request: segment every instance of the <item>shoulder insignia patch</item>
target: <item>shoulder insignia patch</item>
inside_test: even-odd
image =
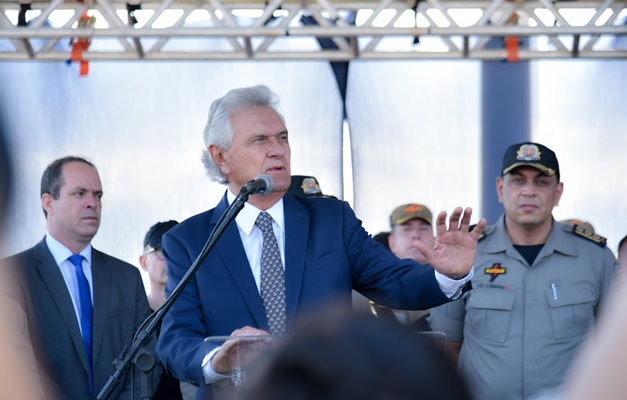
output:
[[[595,243],[601,247],[605,247],[607,239],[599,235],[588,231],[577,225],[573,225],[572,233],[578,236],[582,237]]]
[[[484,239],[492,233],[493,229],[493,227],[491,226],[487,226],[483,231],[479,238],[478,237],[478,242],[482,241]],[[474,224],[469,227],[469,232],[473,232],[472,231],[476,226],[476,224]]]

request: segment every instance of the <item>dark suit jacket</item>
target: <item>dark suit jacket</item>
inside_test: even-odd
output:
[[[44,239],[34,247],[11,258],[9,262],[18,268],[17,274],[26,295],[27,311],[33,341],[43,367],[55,385],[53,396],[59,399],[85,400],[96,397],[115,370],[112,364],[113,360],[118,357],[125,346],[130,346],[135,332],[141,323],[149,314],[149,308],[140,273],[136,267],[98,251],[92,248],[93,306],[93,394],[90,398],[86,358],[82,337],[69,292],[62,275]],[[130,373],[125,375],[109,399],[129,399],[131,388]],[[140,383],[139,374],[136,374],[136,388]],[[137,389],[136,398],[141,394]]]
[[[418,264],[411,260],[400,260],[369,236],[346,202],[328,198],[305,198],[288,194],[284,195],[285,241],[286,309],[289,328],[296,318],[327,305],[350,305],[352,288],[380,304],[399,309],[426,309],[449,301],[440,289],[431,266]],[[230,335],[234,330],[247,325],[268,330],[264,309],[235,223],[231,223],[165,318],[157,348],[157,352],[167,371],[180,379],[198,384],[203,392],[208,390],[202,377],[201,363],[210,346],[203,344],[206,337],[220,335]],[[190,218],[170,230],[162,239],[168,274],[166,295],[171,293],[200,252],[212,230],[228,205],[226,195],[216,208]]]

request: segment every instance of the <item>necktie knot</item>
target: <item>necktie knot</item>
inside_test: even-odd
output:
[[[266,212],[260,212],[255,222],[255,224],[263,233],[272,232],[272,217]]]
[[[80,267],[82,270],[82,261],[84,260],[84,256],[79,254],[74,254],[68,258],[70,262],[77,267]]]

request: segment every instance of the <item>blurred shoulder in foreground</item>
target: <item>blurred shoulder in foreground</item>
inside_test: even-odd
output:
[[[8,399],[31,400],[45,398],[36,361],[31,344],[27,320],[23,307],[24,297],[14,278],[13,267],[3,260],[0,265],[0,399]],[[8,149],[4,140],[4,132],[0,116],[0,242],[8,230],[4,225],[5,215],[11,192],[11,164]]]

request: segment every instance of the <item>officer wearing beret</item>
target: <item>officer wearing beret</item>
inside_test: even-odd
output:
[[[559,165],[554,151],[538,143],[519,143],[509,147],[504,156],[501,174],[496,180],[497,197],[504,207],[504,213],[494,226],[487,226],[479,243],[472,282],[474,289],[460,301],[434,308],[430,316],[431,329],[447,333],[451,353],[458,356],[458,367],[469,380],[476,399],[484,400],[518,400],[531,398],[562,383],[572,360],[584,339],[590,334],[608,294],[615,272],[616,260],[602,237],[570,224],[561,224],[553,219],[552,210],[559,203],[564,187],[560,179]]]

